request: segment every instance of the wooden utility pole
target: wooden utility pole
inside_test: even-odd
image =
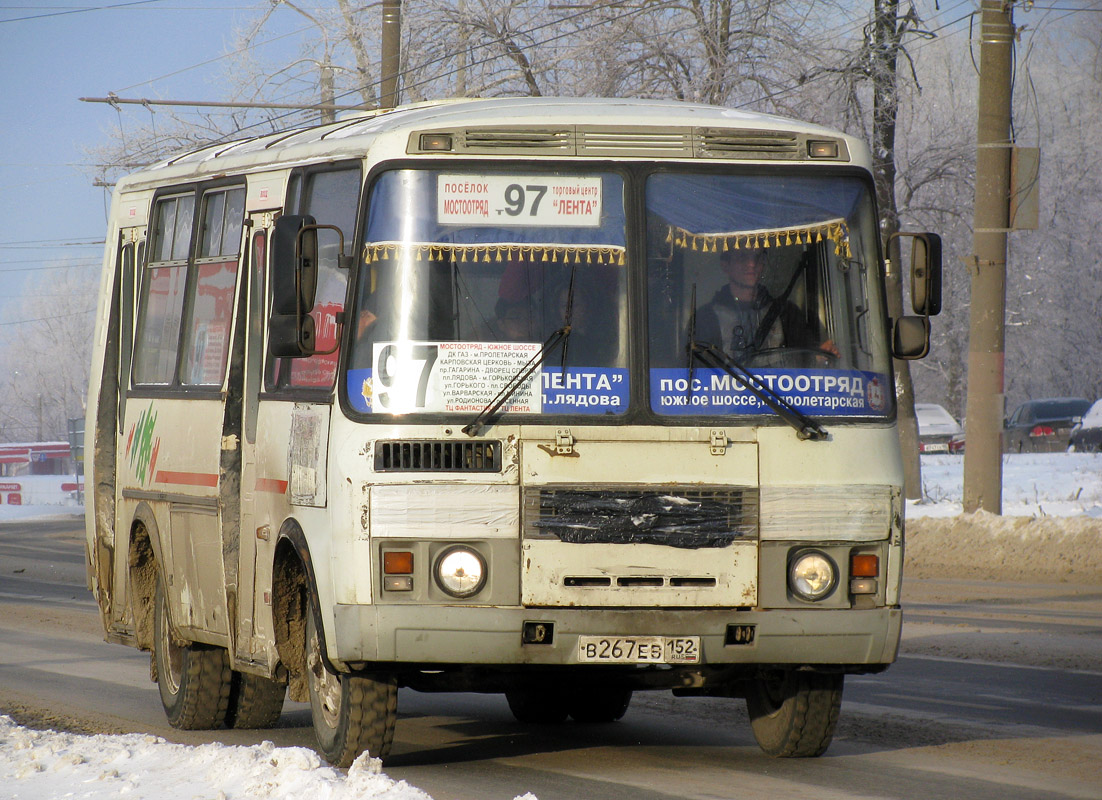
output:
[[[382,0],[381,75],[380,109],[396,108],[399,100],[400,46],[401,12],[401,0]]]
[[[1012,56],[1015,33],[1010,2],[1002,0],[982,0],[981,7],[977,153],[974,223],[974,252],[970,260],[971,295],[963,507],[965,512],[984,511],[1001,515],[1005,332],[1007,237],[1009,222],[1011,141],[1010,137]]]

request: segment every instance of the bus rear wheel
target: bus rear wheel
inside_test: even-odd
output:
[[[312,718],[319,749],[329,763],[337,767],[348,768],[362,752],[366,751],[373,757],[382,759],[388,755],[392,744],[397,714],[397,685],[394,677],[369,677],[330,673],[322,656],[322,647],[315,620],[314,610],[310,608],[306,622],[305,645],[307,677]]]
[[[163,578],[159,578],[155,590],[153,655],[160,697],[170,725],[179,729],[197,730],[212,729],[222,726],[226,721],[231,688],[232,675],[226,649],[183,641],[175,633],[171,624]]]
[[[755,679],[747,694],[747,706],[755,739],[764,752],[773,757],[813,757],[821,755],[830,745],[839,714],[844,685],[844,674],[807,672],[791,670],[780,670]]]
[[[240,729],[262,729],[274,727],[281,714],[287,689],[285,684],[262,676],[234,671],[233,682],[227,719],[228,727]]]

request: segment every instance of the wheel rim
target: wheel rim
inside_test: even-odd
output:
[[[325,724],[331,729],[335,729],[339,722],[341,698],[341,686],[340,679],[325,668],[321,657],[320,642],[315,630],[309,641],[307,656],[307,667],[311,694],[316,700],[316,706]]]
[[[161,617],[160,634],[160,649],[163,657],[161,666],[165,681],[171,694],[178,693],[182,679],[184,651],[182,647],[178,646],[174,643],[167,611],[166,602],[163,597],[158,612]]]

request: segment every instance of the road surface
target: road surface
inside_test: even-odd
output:
[[[929,580],[906,583],[904,644],[899,662],[882,675],[849,677],[833,747],[819,760],[774,760],[763,755],[754,743],[742,701],[705,698],[675,698],[667,693],[639,693],[622,721],[608,725],[525,726],[515,722],[502,697],[454,694],[428,695],[402,689],[395,745],[385,771],[442,800],[509,800],[530,791],[542,800],[813,797],[819,800],[838,798],[1102,798],[1102,587]],[[0,711],[27,725],[96,733],[148,732],[180,743],[314,745],[308,706],[288,703],[275,730],[179,732],[167,726],[149,670],[148,654],[103,642],[96,606],[85,586],[81,521],[0,523]]]

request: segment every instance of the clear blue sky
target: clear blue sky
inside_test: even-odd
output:
[[[235,27],[267,3],[208,0],[154,0],[148,3],[107,0],[40,2],[0,0],[0,243],[0,324],[42,316],[34,301],[16,306],[10,300],[21,292],[28,277],[64,263],[98,264],[102,256],[102,242],[110,190],[93,187],[94,169],[85,148],[103,144],[119,124],[119,115],[109,105],[79,102],[78,97],[103,97],[114,91],[121,97],[222,100],[227,94],[218,84]],[[131,125],[145,110],[133,105],[123,113]],[[303,23],[287,14],[286,30]],[[294,46],[290,39],[276,46]]]

